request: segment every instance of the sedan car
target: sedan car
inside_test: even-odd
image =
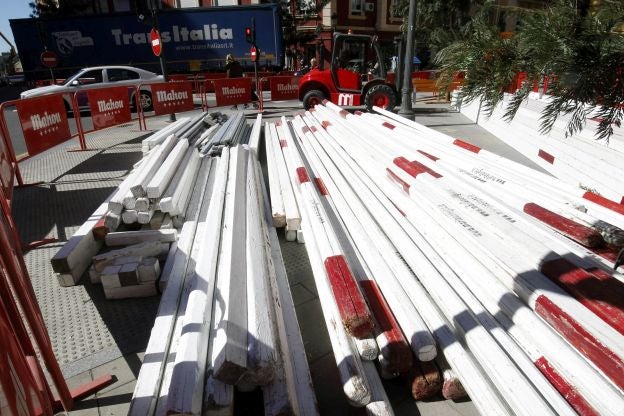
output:
[[[68,111],[72,108],[71,103],[71,97],[75,92],[91,89],[121,86],[137,86],[140,84],[145,84],[163,81],[164,78],[160,75],[138,68],[126,66],[101,66],[82,69],[75,74],[69,77],[60,85],[51,85],[28,90],[21,93],[20,98],[31,98],[56,93],[64,93],[65,104]],[[153,108],[152,96],[150,91],[141,89],[139,99],[144,111],[151,111]],[[85,94],[78,94],[78,104],[81,109],[87,109],[88,105]],[[136,99],[134,90],[130,90],[130,100],[133,107],[136,108]]]

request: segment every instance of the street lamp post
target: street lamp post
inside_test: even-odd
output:
[[[415,27],[415,18],[416,0],[410,0],[408,22],[407,38],[406,45],[403,78],[401,106],[399,112],[400,115],[411,120],[414,120],[414,112],[412,107],[411,96],[413,91],[412,80],[411,78],[413,70],[414,35]]]

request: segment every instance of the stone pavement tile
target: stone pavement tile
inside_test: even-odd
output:
[[[291,286],[291,292],[294,304],[296,307],[308,301],[317,297],[314,293],[310,292],[303,284],[296,284]]]
[[[327,416],[344,416],[357,415],[361,414],[361,409],[350,406],[343,391],[342,384],[340,380],[334,356],[332,352],[321,357],[314,362],[310,364],[310,371],[318,403],[319,411],[320,415]]]
[[[316,284],[313,277],[311,275],[310,278],[300,281],[302,282],[299,283],[316,296],[318,296],[318,293],[317,289]]]
[[[122,416],[127,415],[134,390],[136,381],[134,380],[107,392],[97,394],[97,399],[99,407],[100,416]]]
[[[132,381],[135,381],[140,369],[142,357],[137,354],[128,354],[127,356],[121,357],[110,362],[99,366],[92,369],[92,374],[95,379],[106,374],[110,374],[116,377],[116,382],[99,392],[98,397],[101,395],[114,390]]]
[[[319,300],[315,299],[298,306],[296,310],[307,358],[310,363],[323,356],[331,351],[331,347],[325,322],[322,315],[322,311]]]

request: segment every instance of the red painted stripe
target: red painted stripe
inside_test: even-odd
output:
[[[549,163],[552,164],[554,163],[555,157],[541,149],[539,149],[538,153],[538,157],[542,158],[543,159]]]
[[[404,336],[398,323],[375,281],[371,280],[364,280],[359,282],[362,289],[377,323],[376,330],[384,334],[389,344],[380,350],[388,364],[387,371],[402,373],[408,371],[411,367],[413,362],[411,350]]]
[[[329,280],[341,317],[344,326],[348,333],[359,339],[365,338],[370,335],[374,328],[370,312],[354,278],[342,254],[325,258],[325,266]]]
[[[593,416],[598,414],[584,398],[566,381],[550,364],[545,357],[540,357],[534,364],[548,380],[553,386],[570,405],[580,416]]]
[[[562,310],[544,295],[540,295],[536,301],[535,312],[543,318],[582,354],[595,364],[601,370],[620,388],[624,388],[624,364],[620,358],[597,340],[571,316]]]
[[[308,174],[305,168],[304,167],[300,167],[296,169],[297,176],[300,183],[301,184],[305,183],[306,182],[310,182],[310,179]]]
[[[412,165],[412,163],[405,158],[403,157],[398,157],[393,160],[394,164],[406,172],[411,176],[415,178],[418,174],[425,173],[425,171],[421,169],[420,169],[416,166]]]
[[[317,126],[314,126],[310,127],[310,129],[313,133],[318,131],[319,130],[315,127]]]
[[[363,114],[361,111],[357,110],[354,112],[355,115],[360,116]]]
[[[418,150],[418,152],[422,154],[432,160],[435,161],[439,160],[439,158],[421,150]]]
[[[442,176],[433,170],[422,164],[416,161],[409,161],[403,157],[396,157],[393,162],[396,165],[402,169],[413,177],[417,177],[417,175],[423,173],[427,173],[431,175],[435,178],[441,178]]]
[[[573,240],[586,247],[599,247],[604,245],[604,240],[601,234],[592,228],[579,224],[554,212],[544,208],[537,204],[533,203],[527,203],[523,208],[524,212],[541,221]]]
[[[479,153],[482,149],[479,147],[466,142],[459,139],[454,139],[453,144],[466,150],[470,151],[474,153]]]
[[[329,195],[329,194],[325,185],[321,178],[318,178],[318,177],[314,179],[320,194],[324,196]]]
[[[391,130],[395,129],[396,127],[396,126],[388,122],[383,122],[382,126],[387,128]]]
[[[589,248],[590,251],[601,257],[602,257],[612,263],[616,262],[620,250],[609,247],[604,247],[602,248]],[[617,269],[624,270],[624,264]]]
[[[610,200],[592,192],[587,192],[583,193],[583,198],[593,202],[618,213],[624,215],[624,205]]]
[[[540,271],[565,290],[586,307],[619,332],[624,334],[624,284],[611,276],[598,278],[591,272],[578,267],[564,258],[560,258],[543,263]]]
[[[620,202],[620,204],[624,204],[624,196],[623,196]]]
[[[276,121],[275,124],[277,126],[281,126],[282,125],[281,121]]]
[[[410,163],[414,166],[417,166],[418,168],[423,170],[431,175],[435,178],[441,178],[443,175],[440,174],[419,162],[417,161],[413,161]]]
[[[281,148],[287,147],[288,145],[286,140],[280,140],[280,144]]]
[[[310,132],[310,128],[308,126],[304,126],[303,128],[302,126],[302,131],[304,134],[308,132],[309,130]]]
[[[587,272],[591,274],[596,278],[600,280],[605,280],[612,279],[613,277],[605,271],[601,269],[596,267],[592,267],[592,268],[585,269]]]
[[[322,123],[321,124],[324,129],[327,129],[327,127],[333,125],[328,121],[322,121]]]
[[[400,185],[401,185],[404,191],[405,192],[409,194],[409,191],[410,185],[404,181],[398,176],[389,168],[386,169],[386,170],[389,177]]]
[[[338,114],[343,118],[347,118],[345,117],[349,114],[348,111],[347,111],[343,109],[344,110],[340,110]]]
[[[308,110],[311,114],[312,113],[316,111],[314,107],[313,107]]]
[[[323,99],[322,104],[325,105],[330,101],[326,99]]]

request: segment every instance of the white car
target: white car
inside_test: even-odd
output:
[[[82,91],[91,89],[121,86],[137,86],[141,84],[160,82],[164,80],[163,76],[155,73],[134,67],[124,66],[101,66],[82,69],[75,74],[67,78],[62,85],[51,85],[28,90],[21,93],[20,98],[31,98],[56,93],[64,93],[64,99],[66,108],[70,113],[71,105],[71,98],[76,91]],[[140,102],[144,111],[149,111],[153,110],[153,104],[151,92],[146,89],[141,89],[140,94]],[[81,109],[88,109],[86,94],[78,94],[78,104]],[[131,105],[136,109],[135,94],[135,90],[129,90]]]

